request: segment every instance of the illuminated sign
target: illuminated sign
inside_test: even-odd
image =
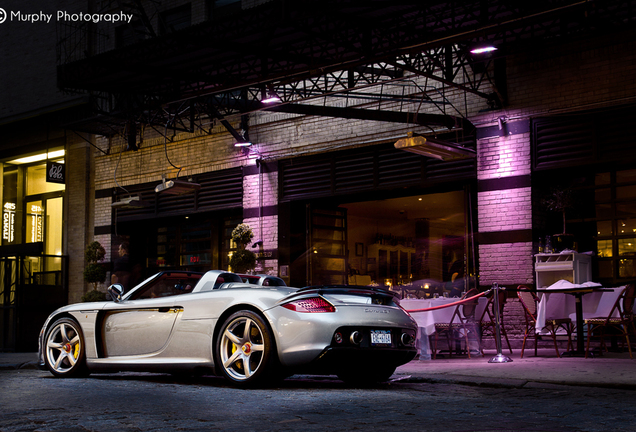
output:
[[[3,219],[2,235],[2,239],[8,242],[14,242],[15,222],[16,204],[8,202],[4,204]]]
[[[31,242],[41,242],[43,237],[42,234],[42,207],[38,205],[33,204],[31,207]]]
[[[211,264],[210,258],[208,253],[202,253],[198,254],[194,254],[181,256],[181,265],[207,265]]]

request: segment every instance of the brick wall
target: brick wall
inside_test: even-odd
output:
[[[255,272],[278,275],[278,260],[275,255],[278,248],[278,217],[276,208],[278,201],[278,172],[258,172],[258,173],[244,176],[244,196],[243,200],[244,212],[251,215],[257,214],[257,217],[245,217],[244,222],[251,226],[254,233],[254,243],[261,239],[262,243],[258,248],[250,249],[259,255]],[[269,210],[264,211],[265,207]]]

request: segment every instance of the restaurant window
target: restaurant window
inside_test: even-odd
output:
[[[151,243],[156,240],[154,250],[149,250],[146,259],[146,267],[154,271],[173,269],[196,271],[206,271],[214,267],[213,258],[216,254],[214,225],[210,220],[196,221],[191,221],[188,216],[178,223],[172,222],[166,225],[161,225],[153,229],[154,234],[149,233],[149,239],[138,241]],[[135,235],[131,243],[133,248],[141,248]]]
[[[598,280],[612,284],[617,284],[636,277],[636,169],[598,172],[592,181],[584,189],[593,190],[594,201],[593,214],[583,222],[579,219],[572,218],[567,222],[574,227],[587,223],[593,223],[595,227],[594,236],[596,258],[596,271]]]
[[[339,207],[346,209],[347,228],[346,249],[348,283],[358,285],[378,285],[388,287],[406,296],[429,297],[435,294],[458,296],[465,290],[475,265],[468,262],[469,240],[466,229],[465,191],[448,192],[376,201],[343,204]]]

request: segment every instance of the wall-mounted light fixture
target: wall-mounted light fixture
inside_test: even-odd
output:
[[[393,146],[397,149],[403,150],[429,157],[445,161],[463,159],[476,157],[476,151],[451,143],[433,138],[429,138],[409,132],[406,138],[398,140]]]

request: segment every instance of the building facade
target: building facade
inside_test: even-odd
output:
[[[55,119],[53,128],[61,137],[51,149],[65,149],[65,189],[22,195],[15,203],[22,211],[19,243],[28,243],[28,228],[37,217],[27,212],[26,205],[39,205],[44,213],[58,196],[63,197],[61,222],[48,222],[48,230],[59,233],[61,255],[66,257],[68,271],[63,285],[69,302],[76,302],[90,289],[82,277],[84,247],[95,239],[106,248],[105,266],[112,272],[121,243],[129,244],[131,285],[160,270],[177,268],[198,271],[227,267],[235,248],[230,233],[238,223],[247,223],[254,232],[254,242],[247,247],[259,257],[254,272],[278,275],[294,286],[333,283],[389,286],[405,295],[432,295],[443,290],[458,293],[472,287],[535,285],[534,259],[550,235],[571,233],[576,243],[568,246],[593,255],[593,278],[610,286],[636,280],[636,179],[634,141],[627,129],[634,114],[636,87],[633,71],[634,33],[628,26],[607,30],[611,18],[627,24],[635,18],[621,14],[618,18],[604,15],[585,32],[544,38],[532,34],[536,44],[519,44],[451,69],[414,70],[414,65],[382,72],[392,78],[362,83],[357,78],[348,92],[327,91],[284,100],[279,109],[247,109],[224,115],[214,110],[188,118],[195,106],[167,104],[157,111],[162,121],[151,120],[146,112],[108,124],[102,107],[94,118],[72,116],[68,110]],[[88,65],[76,70],[100,74],[99,61],[134,62],[133,54],[144,56],[153,40],[189,44],[193,36],[204,37],[217,25],[280,13],[294,16],[295,8],[281,1],[200,1],[146,2],[127,26],[110,22],[94,25],[92,43],[80,40],[96,52],[85,60],[58,38],[59,65]],[[475,156],[440,160],[395,148],[410,132],[475,151]],[[83,96],[132,92],[124,81],[107,82],[100,88],[80,83],[83,77],[58,68],[58,83],[66,89],[85,86]],[[165,67],[134,65],[139,76],[165,75],[189,78],[193,70],[179,64],[182,54],[166,54]],[[77,10],[114,14],[122,9],[118,2],[89,2],[76,5]],[[564,214],[550,210],[547,200],[558,189],[573,197]],[[432,46],[426,55],[452,63],[458,60],[460,40],[442,55]],[[12,185],[15,167],[16,153],[4,158],[5,185]],[[290,75],[287,79],[271,79],[272,88],[283,90],[292,83],[316,84]],[[29,142],[29,126],[42,123],[37,119],[15,126],[19,142]],[[564,15],[547,19],[565,23],[564,16],[582,11],[564,1]],[[455,121],[451,126],[425,122],[436,114]],[[507,322],[512,323],[520,309],[512,301]],[[241,40],[235,44],[249,54],[257,50]],[[387,66],[380,59],[365,63],[369,69]],[[425,12],[435,14],[446,8],[436,2]],[[3,205],[11,200],[11,186],[4,186]],[[170,180],[184,188],[160,191]],[[238,133],[252,145],[236,147]],[[51,251],[48,241],[43,241],[43,257]],[[257,81],[269,82],[263,70]],[[210,45],[227,43],[210,37]],[[56,100],[57,90],[44,100]]]

